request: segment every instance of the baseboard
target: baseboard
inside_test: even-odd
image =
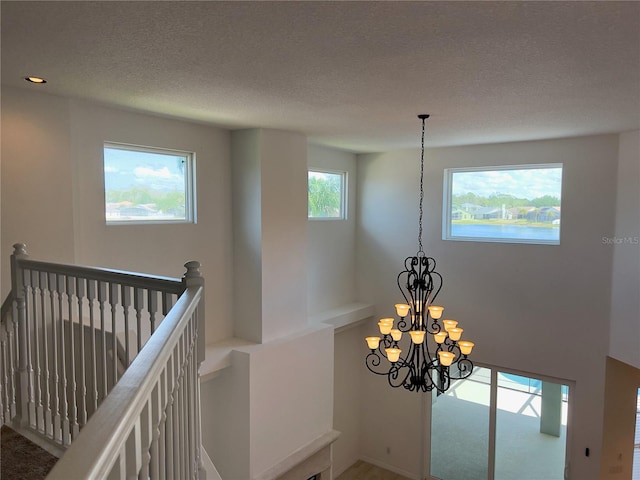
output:
[[[417,480],[421,480],[414,472],[410,472],[392,465],[386,463],[370,457],[365,456],[361,456],[360,459],[361,460],[376,466],[411,479]]]

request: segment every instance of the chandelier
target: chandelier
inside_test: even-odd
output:
[[[394,308],[399,319],[383,318],[379,320],[378,325],[381,336],[366,336],[367,344],[371,351],[366,358],[366,365],[371,372],[386,376],[391,387],[403,387],[411,391],[426,392],[434,389],[442,393],[449,389],[452,380],[466,378],[472,373],[473,363],[467,358],[474,346],[473,342],[461,340],[463,330],[454,319],[442,319],[444,307],[433,304],[442,287],[442,276],[435,270],[436,264],[434,259],[425,255],[422,244],[422,229],[424,186],[423,187],[425,122],[429,115],[423,114],[417,116],[422,120],[422,142],[421,147],[418,245],[418,254],[406,258],[404,268],[397,278],[397,283],[406,303],[397,303]]]

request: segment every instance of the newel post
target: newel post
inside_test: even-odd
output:
[[[205,480],[207,475],[203,465],[201,450],[202,446],[201,413],[201,403],[199,373],[200,366],[205,356],[205,323],[204,280],[200,272],[200,263],[196,261],[190,261],[185,264],[186,271],[182,280],[185,290],[194,287],[203,287],[203,292],[196,310],[197,329],[196,378],[194,379],[195,393],[194,405],[195,411],[195,431],[193,432],[195,449],[195,459],[197,471],[197,478]]]
[[[204,292],[203,293],[197,308],[197,325],[198,341],[197,345],[198,353],[198,365],[204,360],[205,352],[205,315]],[[186,271],[182,279],[185,290],[190,287],[204,287],[204,279],[201,275],[200,268],[201,264],[197,261],[190,261],[184,264]]]
[[[18,374],[16,380],[18,384],[16,403],[17,415],[22,426],[28,422],[29,383],[30,384],[28,363],[26,309],[23,275],[23,270],[20,264],[21,261],[28,258],[28,254],[26,250],[26,245],[22,243],[17,243],[13,245],[14,251],[11,256],[11,286],[14,299],[16,303],[18,334],[17,342],[18,344]]]

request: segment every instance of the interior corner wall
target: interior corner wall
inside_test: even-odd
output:
[[[355,290],[355,245],[356,219],[356,183],[357,175],[355,154],[311,144],[308,148],[308,168],[346,172],[347,176],[346,220],[308,220],[308,246],[307,251],[308,273],[308,314],[313,315],[356,301]]]
[[[3,300],[10,289],[10,266],[9,257],[13,251],[12,244],[17,243],[26,243],[28,252],[35,258],[59,262],[73,262],[74,250],[72,163],[70,137],[70,115],[68,102],[65,98],[13,88],[2,87],[1,118],[2,139],[1,154],[2,158],[1,191],[1,223],[2,291]]]
[[[604,428],[602,440],[602,459],[599,480],[613,480],[622,478],[631,479],[633,472],[635,435],[637,408],[638,390],[640,386],[640,369],[636,368],[612,358],[607,358],[606,370],[605,398],[604,413]]]
[[[358,301],[355,292],[355,259],[357,162],[355,154],[310,143],[307,152],[308,169],[314,169],[346,172],[346,218],[342,220],[308,220],[307,270],[308,286],[308,312],[311,316]],[[334,365],[333,428],[341,433],[332,448],[333,470],[334,478],[360,458],[361,381],[364,369],[363,359],[366,354],[361,330],[357,327],[335,333],[334,354]]]
[[[307,328],[307,278],[306,251],[307,245],[306,184],[306,137],[297,133],[268,129],[252,129],[232,132],[233,178],[233,226],[235,248],[234,255],[234,316],[236,321],[235,336],[260,344]]]
[[[360,459],[361,453],[361,414],[363,397],[362,390],[362,380],[365,374],[364,359],[368,353],[363,339],[364,335],[361,328],[355,327],[336,333],[334,348],[335,353],[334,366],[334,409],[333,428],[341,433],[333,445],[333,470],[334,478]]]
[[[569,452],[572,479],[597,479],[600,463],[606,356],[608,352],[609,313],[611,293],[612,248],[602,243],[602,237],[614,234],[618,147],[618,135],[598,136],[544,141],[431,149],[426,150],[424,213],[424,251],[438,261],[438,271],[444,276],[444,287],[438,298],[445,307],[445,316],[457,319],[465,329],[465,337],[476,342],[474,362],[575,381],[575,391],[571,392],[572,412]],[[563,162],[562,220],[561,245],[555,246],[442,240],[443,169],[450,167],[491,166]],[[359,299],[375,304],[378,316],[391,316],[398,297],[396,275],[402,268],[405,257],[416,253],[417,243],[419,149],[358,156],[358,194],[357,283]],[[393,407],[413,393],[390,389],[383,378],[365,374],[362,430],[364,454],[395,468],[419,464],[418,457],[409,464],[393,453],[386,454],[386,442],[395,441],[378,431],[386,415],[393,415],[393,421],[400,431],[411,422],[406,417],[420,412]],[[418,438],[404,434],[396,439],[395,452],[410,449]],[[588,458],[583,455],[586,447],[592,452]],[[368,334],[376,330],[372,321]]]
[[[613,253],[612,297],[611,306],[611,331],[609,352],[611,356],[640,369],[640,275],[640,131],[634,131],[620,134],[619,146],[616,204],[615,229],[612,236],[603,236],[602,240]]]
[[[251,478],[250,470],[251,458],[250,442],[251,430],[250,402],[251,398],[250,371],[251,356],[245,352],[231,351],[231,366],[223,370],[215,377],[201,384],[201,407],[202,441],[205,450],[209,455],[221,476],[226,480],[245,480]]]
[[[279,130],[261,129],[260,153],[262,185],[261,192],[262,226],[262,342],[271,341],[308,327],[307,306],[307,191],[307,140],[303,134]]]
[[[216,308],[207,308],[207,343],[231,336],[231,210],[229,132],[214,127],[107,107],[87,102],[3,87],[2,94],[3,159],[2,192],[2,246],[7,256],[12,242],[26,242],[33,258],[50,261],[75,263],[176,277],[182,277],[186,261],[199,260],[206,283],[205,292],[206,303]],[[196,152],[196,183],[198,218],[196,224],[106,225],[104,213],[103,146],[105,141]]]
[[[233,336],[257,342],[262,338],[262,220],[260,144],[260,129],[244,129],[231,131],[232,176],[233,240],[233,263],[234,267],[233,284],[234,325]]]

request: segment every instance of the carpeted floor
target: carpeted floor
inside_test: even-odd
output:
[[[2,426],[0,430],[1,447],[0,466],[0,478],[3,480],[37,480],[44,479],[58,460],[57,458],[33,443],[10,428],[6,426]]]

